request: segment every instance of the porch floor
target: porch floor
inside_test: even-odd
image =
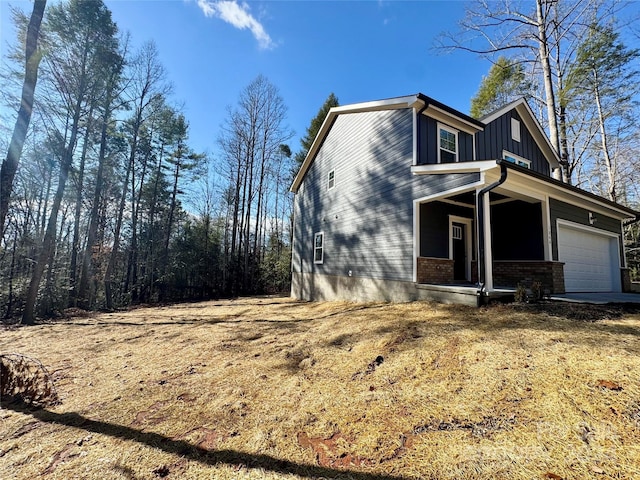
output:
[[[479,301],[479,284],[466,283],[448,284],[432,284],[420,283],[415,285],[417,289],[424,292],[426,297],[431,297],[435,300],[447,303],[454,303],[473,304],[478,305]],[[516,288],[506,287],[495,287],[487,292],[485,299],[498,300],[509,297],[513,297],[516,291]]]

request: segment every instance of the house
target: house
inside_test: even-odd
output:
[[[478,305],[493,297],[513,293],[519,283],[529,288],[537,281],[550,293],[628,291],[630,281],[625,262],[622,228],[625,222],[638,219],[638,212],[560,181],[560,159],[524,98],[516,101],[479,121],[422,94],[331,108],[290,189],[295,194],[292,266],[292,296],[302,299],[326,299],[407,301],[425,299]]]

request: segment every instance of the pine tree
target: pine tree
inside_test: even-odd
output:
[[[480,118],[518,98],[524,95],[528,87],[525,81],[525,77],[522,65],[503,56],[500,56],[490,69],[488,74],[483,79],[476,94],[471,101],[471,107],[470,114],[475,118]]]
[[[316,115],[312,120],[309,127],[307,129],[306,134],[301,140],[302,149],[295,154],[295,162],[298,168],[301,166],[309,151],[325,119],[331,108],[339,106],[339,101],[333,92],[330,94],[321,107]]]

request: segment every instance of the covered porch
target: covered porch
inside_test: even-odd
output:
[[[420,198],[414,201],[415,262],[414,280],[419,288],[439,292],[447,289],[451,292],[488,297],[513,295],[519,284],[529,289],[538,285],[548,294],[561,294],[565,292],[564,263],[552,259],[551,232],[548,197],[519,185],[517,181],[499,183],[499,176],[482,173],[479,180],[453,190]]]

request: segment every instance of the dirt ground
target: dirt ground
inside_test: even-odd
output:
[[[263,479],[338,478],[368,480],[432,479],[640,478],[640,314],[622,308],[548,304],[473,308],[422,302],[403,304],[303,303],[275,296],[135,309],[127,312],[82,314],[30,327],[5,327],[0,338],[0,354],[19,353],[39,360],[49,373],[61,401],[55,405],[36,409],[4,397],[0,414],[0,479],[69,478],[149,479]]]

